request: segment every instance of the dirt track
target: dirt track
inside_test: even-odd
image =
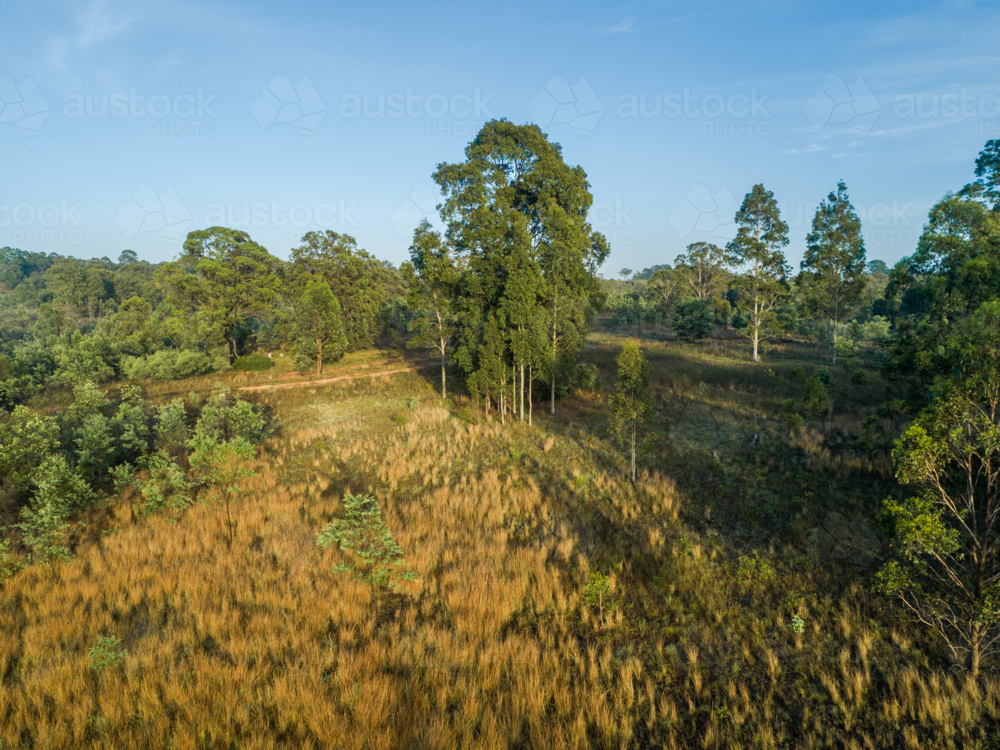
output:
[[[250,386],[244,386],[236,389],[242,391],[252,391],[272,389],[282,389],[313,386],[318,386],[340,381],[357,379],[366,377],[371,378],[390,375],[405,372],[415,372],[415,368],[410,367],[400,369],[350,375],[345,375],[317,380],[289,383],[266,384]]]

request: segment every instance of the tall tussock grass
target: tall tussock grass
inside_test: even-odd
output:
[[[259,395],[282,430],[264,446],[234,500],[235,540],[230,546],[222,508],[198,503],[177,517],[136,515],[130,495],[111,502],[106,532],[64,565],[29,568],[6,580],[0,593],[0,749],[12,748],[853,748],[986,748],[1000,721],[1000,681],[988,675],[974,681],[948,671],[929,654],[933,645],[862,586],[844,587],[826,571],[765,549],[737,551],[709,525],[694,529],[683,518],[704,500],[659,471],[646,471],[632,486],[622,463],[591,430],[499,425],[441,401],[412,397],[431,391],[412,374],[386,383],[361,382]],[[343,553],[316,547],[318,531],[342,512],[341,500],[347,492],[373,496],[416,579],[384,592],[333,571]]]

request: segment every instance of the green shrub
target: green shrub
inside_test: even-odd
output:
[[[0,582],[23,569],[23,564],[12,555],[10,553],[10,540],[6,539],[0,542]]]
[[[803,404],[806,410],[815,415],[820,416],[827,412],[829,404],[829,393],[827,387],[819,377],[811,377],[806,384],[806,395]]]
[[[274,366],[272,359],[265,354],[258,352],[247,356],[238,358],[233,365],[233,370],[244,372],[255,372],[267,370]]]
[[[123,376],[131,380],[170,380],[186,378],[207,373],[216,369],[212,359],[206,353],[190,350],[162,350],[146,357],[129,357],[124,360],[122,367]]]
[[[384,521],[379,507],[375,499],[369,496],[348,494],[343,498],[345,517],[332,522],[322,529],[317,539],[317,545],[323,550],[335,545],[354,564],[338,563],[332,571],[338,574],[350,574],[353,578],[371,586],[374,598],[376,589],[385,588],[398,589],[402,582],[416,580],[415,572],[410,570],[403,559],[403,551],[393,538],[390,530]]]
[[[178,453],[184,449],[190,436],[186,420],[186,410],[182,399],[176,399],[157,408],[156,442],[160,448],[170,453]]]
[[[258,443],[267,436],[265,416],[250,403],[232,398],[226,390],[214,394],[205,402],[194,431],[194,438],[201,440],[207,439],[216,442],[241,439],[251,443]]]
[[[765,584],[770,582],[774,579],[775,573],[774,569],[767,561],[755,557],[741,556],[738,561],[737,578],[746,584],[757,583]]]
[[[600,390],[599,372],[597,366],[591,363],[585,362],[580,362],[575,368],[573,376],[573,388],[590,391]]]
[[[609,577],[598,572],[593,572],[584,589],[584,601],[587,606],[592,607],[598,607],[600,613],[603,617],[603,611],[605,606],[613,607],[613,602],[611,599],[611,587]]]
[[[834,376],[831,370],[826,367],[820,367],[817,371],[817,376],[824,385],[828,387],[832,386],[834,383]]]
[[[689,300],[675,305],[671,320],[673,329],[677,336],[689,341],[702,338],[710,333],[714,325],[715,315],[709,300]]]
[[[149,479],[133,480],[143,497],[139,507],[140,514],[147,515],[163,510],[178,511],[192,505],[188,492],[191,485],[186,479],[184,472],[170,456],[161,450],[143,457],[139,464],[149,472]]]
[[[99,636],[98,645],[89,649],[89,656],[90,668],[96,672],[102,673],[108,669],[112,669],[121,665],[127,657],[127,651],[120,648],[122,642],[115,636]]]

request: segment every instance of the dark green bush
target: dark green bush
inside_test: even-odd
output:
[[[689,300],[676,305],[672,317],[672,326],[677,336],[687,340],[693,340],[702,338],[710,333],[714,326],[715,315],[711,303],[707,300]]]

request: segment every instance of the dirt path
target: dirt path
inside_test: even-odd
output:
[[[357,379],[366,377],[371,378],[390,375],[405,372],[416,372],[415,368],[409,367],[400,369],[380,371],[371,373],[362,373],[350,375],[343,375],[336,377],[318,380],[288,383],[268,384],[249,386],[244,386],[236,389],[242,391],[252,391],[272,389],[283,389],[312,386],[318,386],[340,381]]]

